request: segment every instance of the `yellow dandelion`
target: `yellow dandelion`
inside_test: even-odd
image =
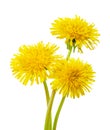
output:
[[[31,85],[35,82],[37,83],[42,82],[48,77],[49,73],[56,62],[57,61],[59,60],[60,56],[55,54],[58,49],[58,47],[54,44],[49,43],[45,44],[42,42],[37,43],[39,44],[29,45],[23,45],[19,48],[19,52],[13,56],[15,57],[11,59],[11,66],[10,64],[13,73],[17,79],[19,79],[25,86],[29,81],[31,84]]]
[[[78,51],[82,52],[82,47],[84,46],[92,50],[94,49],[98,42],[99,42],[98,37],[101,34],[99,34],[97,29],[96,29],[94,24],[93,23],[91,24],[87,22],[83,19],[82,19],[78,16],[73,17],[75,18],[66,18],[68,17],[63,18],[59,18],[55,20],[52,24],[51,31],[52,35],[56,35],[58,39],[59,38],[61,39],[65,38],[66,41],[65,42],[70,45],[78,48]]]
[[[78,97],[82,96],[80,95],[85,95],[86,90],[87,91],[90,92],[91,88],[90,86],[95,80],[94,81],[94,76],[95,72],[93,70],[91,65],[87,63],[85,63],[79,59],[71,59],[67,61],[66,60],[62,60],[61,64],[60,65],[56,67],[54,71],[55,71],[52,75],[51,73],[51,77],[54,78],[54,79],[51,84],[52,85],[52,89],[58,91],[64,96],[69,96],[73,98]]]

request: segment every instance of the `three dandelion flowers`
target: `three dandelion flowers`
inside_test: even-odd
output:
[[[98,43],[99,42],[98,38],[100,35],[98,31],[93,23],[91,24],[87,22],[83,19],[78,16],[76,16],[72,18],[64,17],[66,18],[59,18],[54,21],[50,29],[51,30],[51,34],[56,36],[56,37],[61,39],[65,39],[65,44],[67,45],[68,53],[66,59],[62,56],[57,54],[57,51],[59,48],[56,44],[39,42],[37,44],[29,45],[22,45],[19,49],[18,53],[14,55],[12,59],[11,60],[10,66],[12,70],[13,75],[22,83],[26,86],[29,82],[32,86],[34,82],[38,84],[42,83],[44,84],[44,88],[47,101],[47,111],[45,117],[44,130],[56,130],[59,117],[62,107],[66,98],[69,97],[73,98],[78,98],[84,95],[85,95],[86,92],[90,92],[92,83],[95,81],[95,72],[92,68],[92,65],[88,63],[81,60],[80,58],[76,59],[70,56],[72,52],[72,50],[76,51],[76,48],[81,54],[83,51],[83,47],[89,48],[91,50],[95,49],[95,47]],[[62,94],[62,98],[60,102],[54,118],[54,120],[53,121],[52,113],[52,109],[54,101],[55,96],[57,92],[61,94]],[[50,87],[49,88],[47,83],[48,79],[51,79]],[[51,87],[52,91],[49,91]]]

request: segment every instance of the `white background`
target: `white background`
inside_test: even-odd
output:
[[[66,50],[62,40],[58,40],[50,34],[50,30],[49,29],[53,20],[59,17],[73,17],[77,14],[91,23],[94,22],[101,35],[100,38],[100,43],[93,52],[85,49],[84,54],[78,54],[79,57],[88,62],[92,64],[94,69],[96,72],[96,81],[93,85],[93,90],[85,96],[78,99],[73,99],[67,98],[62,110],[59,120],[57,130],[110,130],[110,57],[109,59],[110,53],[110,7],[109,0],[38,0],[1,0],[0,3],[0,130],[43,130],[44,119],[46,110],[45,96],[42,84],[41,86],[35,85],[30,87],[29,85],[26,87],[21,84],[12,74],[10,68],[10,60],[13,54],[17,52],[19,46],[23,44],[29,44],[36,43],[42,40],[45,42],[49,42],[56,43],[61,46],[60,53],[66,55]],[[59,101],[62,95],[57,94],[55,100],[54,108],[53,113],[54,114]]]

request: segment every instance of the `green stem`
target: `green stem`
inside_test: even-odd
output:
[[[46,80],[42,83],[44,84],[44,88],[46,97],[47,106],[48,106],[49,100],[50,99],[48,87],[46,81]],[[50,112],[49,126],[48,126],[50,130],[52,130],[52,117]]]
[[[48,103],[48,106],[46,116],[44,128],[44,130],[51,130],[51,128],[49,126],[49,121],[51,117],[51,112],[54,99],[55,95],[55,94],[56,93],[53,89],[52,94]]]
[[[46,80],[42,83],[44,84],[44,88],[46,97],[47,104],[48,106],[49,98],[50,98],[49,93],[48,87],[46,81]]]
[[[58,119],[63,105],[65,100],[65,96],[64,98],[63,96],[61,100],[58,108],[55,116],[53,126],[53,130],[56,130]],[[66,59],[67,61],[69,59],[72,51],[72,46],[69,50],[68,48],[68,53]]]
[[[58,119],[63,105],[65,100],[65,97],[62,97],[62,98],[57,111],[56,114],[53,125],[53,130],[56,130]]]
[[[68,51],[68,53],[66,59],[67,61],[69,59],[72,51],[72,46]]]

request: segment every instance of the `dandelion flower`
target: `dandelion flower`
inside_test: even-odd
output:
[[[55,73],[51,74],[52,78],[54,78],[52,82],[51,81],[52,89],[58,91],[60,92],[58,93],[60,93],[64,96],[69,96],[73,98],[78,97],[78,99],[81,95],[85,95],[86,90],[87,91],[90,92],[91,88],[90,86],[95,80],[94,81],[94,76],[95,72],[93,70],[91,65],[87,63],[85,63],[79,59],[71,59],[67,61],[66,60],[62,60],[61,64],[54,69]]]
[[[78,51],[82,52],[82,47],[84,46],[92,50],[94,49],[98,42],[99,42],[98,37],[101,34],[99,34],[97,29],[96,29],[94,24],[93,23],[91,24],[87,22],[83,19],[82,19],[78,16],[73,17],[75,18],[69,18],[67,17],[63,18],[59,18],[55,20],[52,24],[52,27],[50,28],[52,35],[56,35],[58,39],[59,38],[61,39],[65,38],[65,41],[66,43],[72,45],[70,46],[74,46],[78,48]]]
[[[30,81],[31,85],[35,82],[37,83],[42,82],[48,77],[49,73],[56,62],[57,61],[59,60],[60,56],[55,54],[58,49],[58,47],[54,44],[49,43],[45,44],[42,42],[37,43],[39,44],[29,45],[23,45],[19,48],[19,52],[16,54],[14,56],[11,60],[11,66],[10,64],[13,73],[17,79],[18,79],[25,85],[27,85],[28,81],[29,83]]]

